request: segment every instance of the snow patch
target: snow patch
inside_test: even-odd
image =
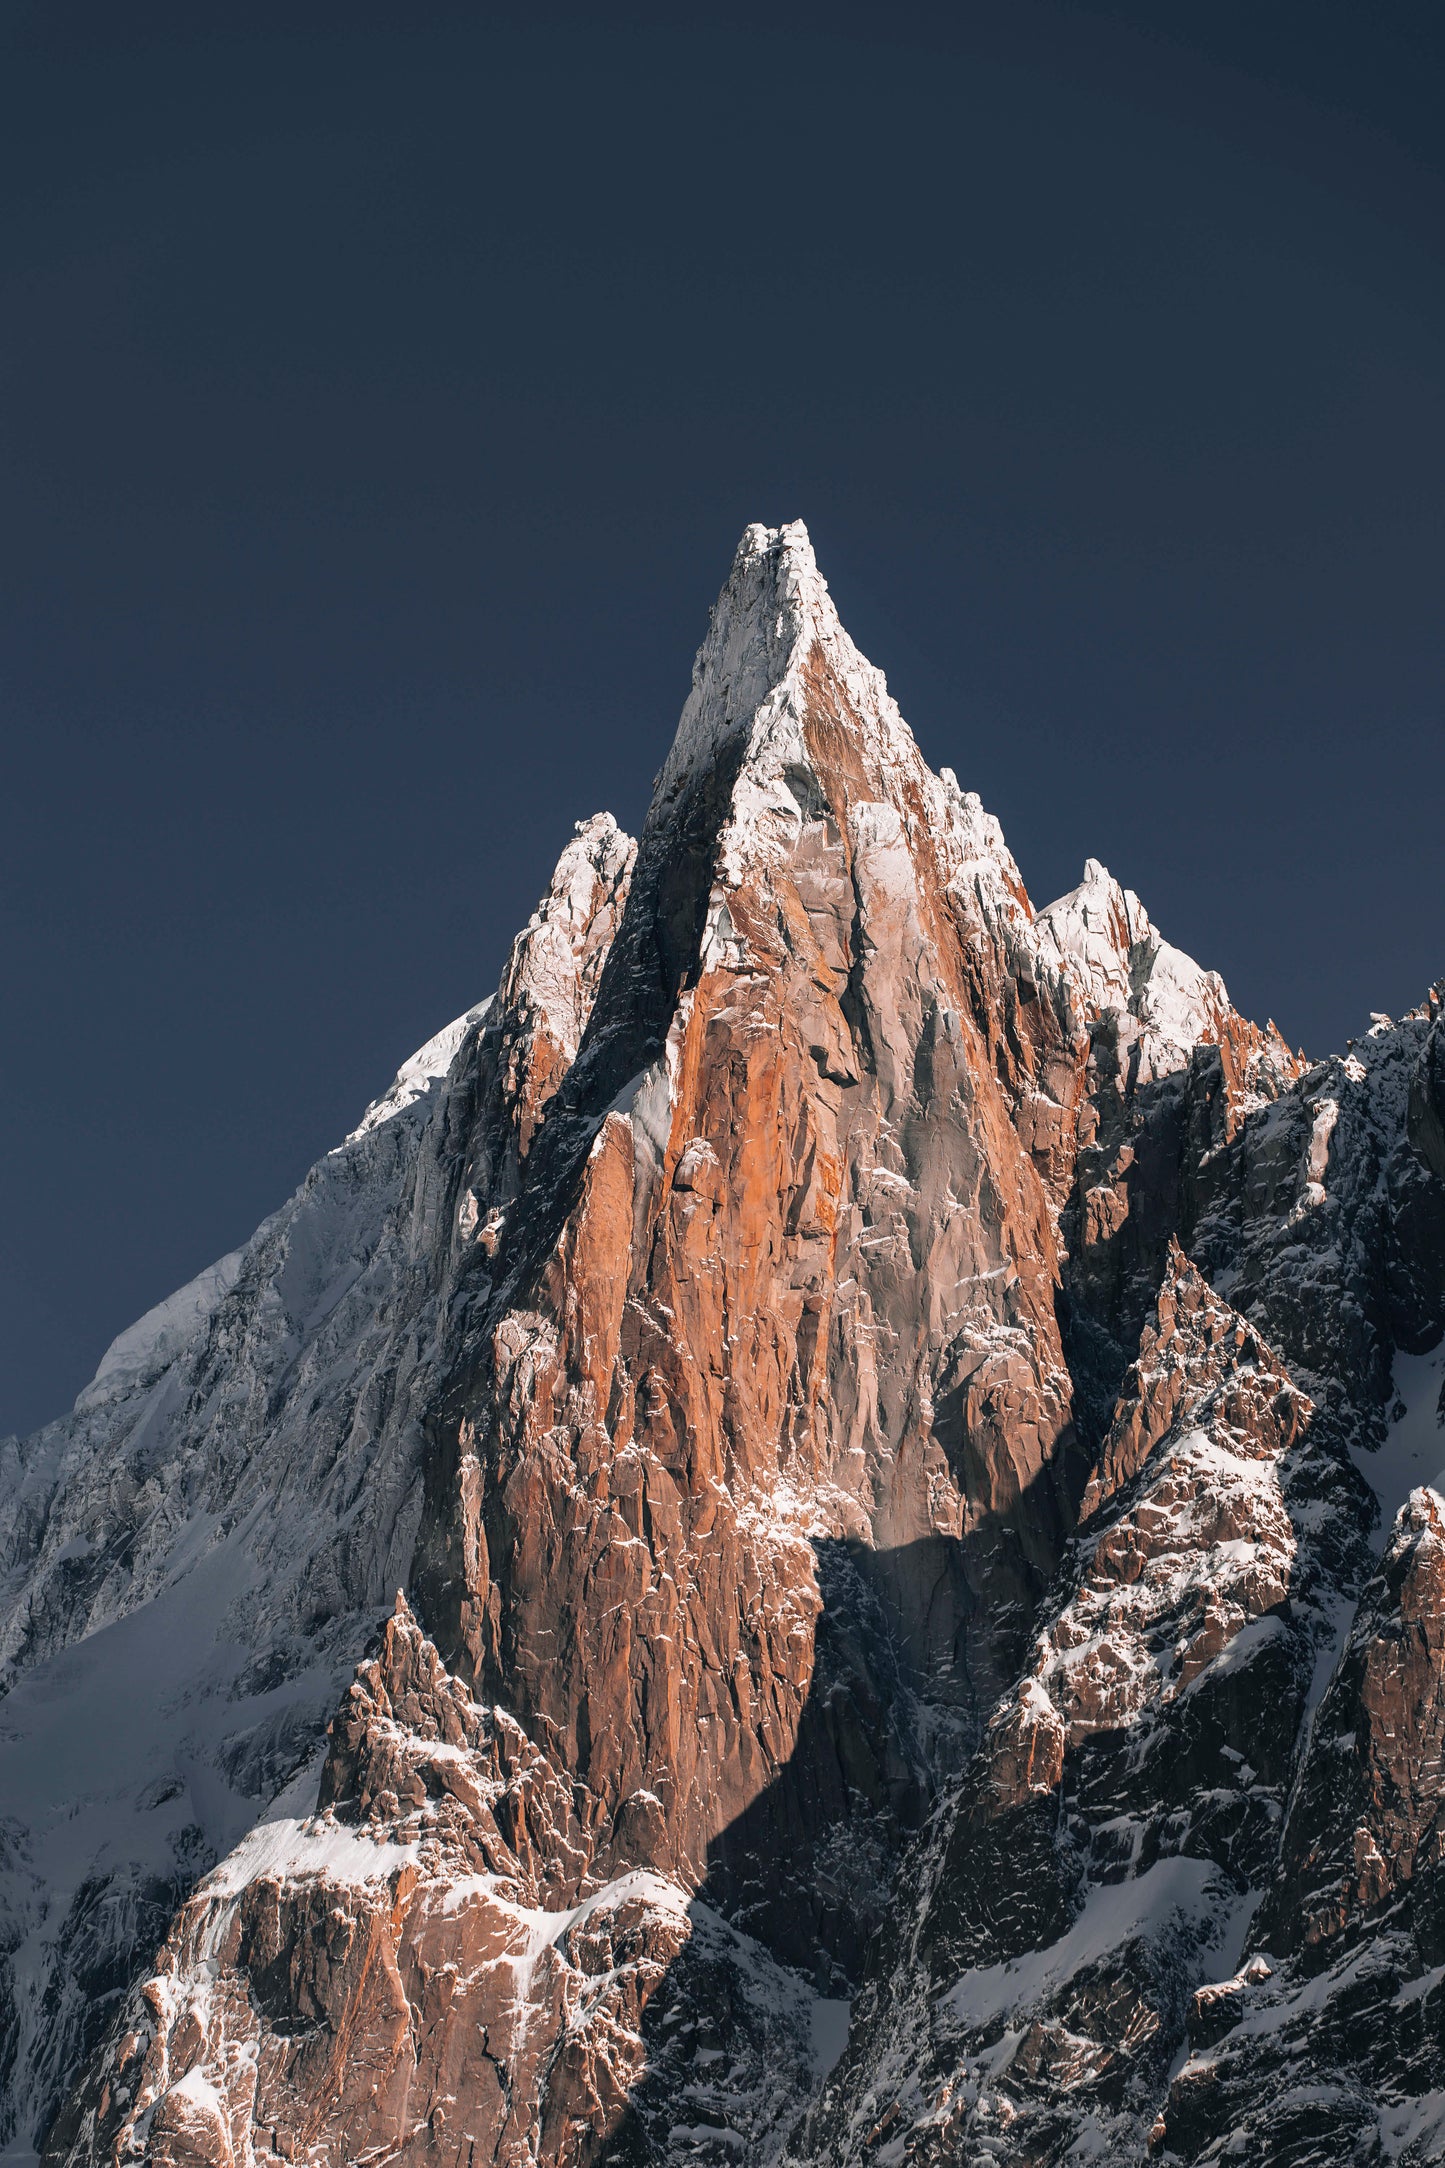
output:
[[[1396,2160],[1409,2148],[1420,2146],[1427,2140],[1445,2138],[1445,2090],[1437,2089],[1397,2103],[1381,2104],[1377,2111],[1377,2123],[1382,2151],[1387,2160]],[[1428,2157],[1421,2151],[1415,2157],[1422,2160]],[[1429,2158],[1440,2159],[1441,2153],[1432,2153]]]
[[[375,1838],[322,1815],[299,1819],[282,1816],[259,1824],[201,1884],[199,1894],[215,1897],[236,1896],[255,1881],[323,1879],[349,1886],[384,1880],[405,1866],[418,1864],[418,1847]]]
[[[495,998],[489,996],[444,1027],[403,1063],[387,1091],[369,1104],[358,1126],[335,1151],[344,1150],[427,1095],[434,1084],[448,1074],[457,1053],[472,1026],[485,1017]]]
[[[1221,1910],[1233,1901],[1217,1870],[1208,1862],[1181,1856],[1160,1861],[1132,1880],[1093,1887],[1072,1927],[1054,1944],[1011,1960],[965,1973],[940,1999],[940,2010],[968,2029],[983,2029],[1007,2019],[1012,2026],[1023,2013],[1055,1994],[1080,1973],[1114,1959],[1128,1942],[1180,1932],[1199,1947],[1214,1942]]]
[[[1393,1402],[1402,1412],[1391,1419],[1385,1442],[1374,1451],[1352,1448],[1351,1458],[1380,1503],[1380,1520],[1373,1546],[1377,1553],[1384,1550],[1399,1511],[1415,1487],[1427,1486],[1445,1498],[1445,1431],[1439,1415],[1440,1394],[1445,1380],[1445,1347],[1444,1343],[1426,1356],[1411,1356],[1396,1352],[1393,1367]]]

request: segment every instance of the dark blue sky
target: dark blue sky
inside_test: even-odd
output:
[[[708,607],[746,522],[805,517],[849,630],[888,675],[925,749],[995,809],[1038,902],[1071,885],[1091,852],[1140,891],[1161,927],[1314,1051],[1411,1002],[1442,967],[1445,75],[1435,6],[1055,6],[709,9],[81,8],[53,0],[0,13],[0,665],[4,1163],[0,1183],[0,1432],[63,1409],[116,1329],[251,1230],[427,1034],[489,988],[574,819],[604,805],[635,826],[676,718]]]

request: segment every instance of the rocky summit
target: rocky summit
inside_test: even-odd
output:
[[[577,828],[492,997],[438,1034],[253,1239],[120,1338],[69,1416],[0,1455],[0,2146],[61,2164],[457,2168],[919,2168],[1246,2161],[1258,2168],[1445,2162],[1445,986],[1321,1062],[1250,1021],[1094,859],[1074,892],[1038,910],[980,799],[925,765],[880,676],[843,632],[800,524],[743,536],[638,841],[603,814]]]

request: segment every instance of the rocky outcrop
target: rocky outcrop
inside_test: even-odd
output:
[[[1159,936],[1136,895],[1123,889],[1097,860],[1089,860],[1081,886],[1039,915],[1039,933],[1085,990],[1089,1053],[1069,1191],[1064,1206],[1070,1353],[1078,1419],[1091,1448],[1107,1428],[1121,1380],[1166,1269],[1169,1245],[1180,1233],[1192,1242],[1199,1175],[1231,1144],[1248,1117],[1278,1099],[1305,1066],[1271,1023],[1263,1030],[1237,1014],[1217,973],[1204,971]]]
[[[1054,2163],[1070,2158],[1083,2133],[1112,2159],[1141,2158],[1171,2066],[1184,2042],[1189,1995],[1216,1953],[1238,1946],[1256,1877],[1278,1846],[1294,1733],[1312,1669],[1309,1640],[1288,1599],[1302,1572],[1300,1536],[1288,1510],[1292,1463],[1313,1412],[1258,1334],[1214,1294],[1176,1247],[1052,1602],[1018,1681],[996,1707],[956,1803],[924,1840],[911,1867],[925,1898],[860,2000],[852,2050],[802,2147],[810,2160],[867,2160],[892,2130],[913,2162],[1000,2158]]]
[[[637,846],[605,815],[579,828],[492,1001],[417,1059],[312,1184],[325,1193],[390,1151],[388,1186],[356,1189],[356,1234],[307,1242],[295,1207],[119,1364],[116,1407],[17,1454],[0,1506],[13,1572],[9,1645],[39,1692],[70,1633],[112,1619],[145,1661],[194,1597],[175,1710],[226,1707],[217,1640],[288,1713],[221,1825],[172,1859],[147,1933],[115,1925],[112,1999],[98,2008],[61,1941],[28,1934],[35,1846],[15,1851],[11,1971],[37,2011],[44,1977],[85,2006],[40,2080],[34,2016],[12,2030],[35,2103],[104,2031],[48,2141],[47,2160],[721,2164],[1215,2158],[1251,2108],[1265,2163],[1316,2158],[1265,2132],[1288,2087],[1299,1994],[1349,1999],[1410,1908],[1410,1958],[1389,1989],[1430,2014],[1439,1778],[1428,1490],[1375,1584],[1371,1534],[1400,1457],[1393,1376],[1445,1328],[1445,1184],[1435,1157],[1439,1000],[1312,1068],[1162,937],[1096,860],[1077,891],[1036,914],[997,825],[947,771],[930,773],[878,675],[848,642],[800,527],[748,530],[721,595]],[[1426,2051],[1395,2052],[1380,1988],[1355,2039],[1314,2048],[1317,2085],[1386,2086],[1379,2144],[1427,2145]],[[149,1761],[236,1756],[235,1719],[166,1718]],[[408,1590],[360,1667],[364,1622],[398,1584]],[[62,1575],[93,1557],[94,1605],[68,1605]],[[1330,1725],[1356,1741],[1348,1786],[1325,1752]],[[144,1469],[157,1534],[114,1468]],[[232,1556],[247,1561],[236,1593],[204,1579]]]
[[[99,2085],[74,2102],[51,2135],[49,2157],[79,2162],[227,2163],[258,2158],[346,2161],[373,2156],[412,2162],[574,2160],[622,2109],[641,2065],[640,2013],[689,1934],[684,1893],[647,1873],[627,1875],[565,1906],[583,1847],[571,1790],[511,1718],[476,1703],[444,1669],[400,1598],[376,1657],[362,1666],[335,1725],[315,1813],[266,1821],[185,1904],[151,1975],[132,1993]]]
[[[494,1195],[507,1196],[527,1137],[578,1037],[626,887],[634,847],[605,815],[581,828],[509,962],[501,995],[437,1034],[251,1242],[119,1339],[70,1417],[21,1447],[0,1447],[0,1636],[8,1684],[0,1733],[0,1790],[7,1819],[0,1861],[0,2143],[43,2123],[191,1885],[315,1756],[326,1722],[388,1595],[407,1576],[422,1511],[426,1421],[442,1374],[455,1264],[486,1239]]]
[[[1394,1352],[1416,1354],[1437,1344],[1445,1327],[1445,1225],[1441,1213],[1441,1180],[1412,1136],[1411,1107],[1435,1043],[1441,995],[1437,987],[1422,1006],[1396,1023],[1381,1015],[1346,1054],[1306,1067],[1286,1094],[1249,1114],[1222,1150],[1196,1163],[1186,1221],[1190,1254],[1234,1304],[1261,1322],[1314,1399],[1331,1438],[1368,1447],[1382,1436]]]
[[[1158,2135],[1162,2157],[1191,2162],[1226,2160],[1233,2152],[1291,2164],[1383,2157],[1416,2165],[1445,2159],[1445,1870],[1445,1499],[1424,1487],[1411,1494],[1395,1522],[1377,1577],[1368,1585],[1334,1676],[1316,1714],[1294,1791],[1276,1875],[1250,1936],[1248,1959],[1234,1977],[1203,1989],[1190,2016],[1191,2053],[1172,2085]]]
[[[1408,1141],[1423,1164],[1436,1176],[1445,1178],[1445,1034],[1440,1015],[1441,1004],[1437,992],[1426,1006],[1433,1023],[1419,1054],[1410,1081],[1407,1126]]]

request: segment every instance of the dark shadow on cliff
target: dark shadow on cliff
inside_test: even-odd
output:
[[[932,1537],[886,1551],[831,1538],[813,1544],[823,1608],[817,1622],[813,1677],[792,1753],[763,1791],[709,1846],[706,1876],[692,1907],[694,1935],[650,1997],[641,2025],[648,2063],[616,2129],[593,2157],[611,2168],[659,2168],[663,2160],[739,2158],[737,2133],[718,2104],[734,2085],[740,2105],[779,2080],[780,2063],[798,2051],[781,2009],[727,1948],[729,1928],[745,1935],[824,1999],[836,2052],[850,1999],[889,1920],[900,1861],[942,1795],[959,1782],[990,1709],[1017,1672],[1043,1592],[1046,1575],[1020,1529],[1061,1525],[1060,1472],[1049,1467],[1009,1512],[960,1538]]]
[[[1063,1213],[1066,1258],[1058,1305],[1061,1335],[1073,1383],[1075,1419],[1084,1450],[1092,1457],[1108,1428],[1118,1393],[1165,1274],[1170,1237],[1186,1238],[1190,1209],[1186,1171],[1191,1143],[1206,1122],[1216,1094],[1216,1081],[1201,1068],[1198,1078],[1191,1068],[1140,1083],[1130,1079],[1119,1097],[1101,1084],[1091,1103],[1101,1119],[1093,1140],[1080,1149],[1073,1190]]]
[[[1066,1760],[1062,1789],[998,1813],[983,1762],[938,1769],[935,1780],[890,1799],[856,1681],[829,1681],[825,1652],[794,1754],[773,1784],[712,1848],[709,1876],[692,1908],[693,1938],[652,1994],[641,2023],[648,2064],[616,2130],[595,2156],[610,2168],[715,2168],[769,2157],[786,2130],[755,2111],[768,2088],[796,2114],[810,2085],[844,2045],[845,1998],[888,1977],[905,1951],[931,1997],[969,1968],[1000,1964],[1059,1941],[1079,1915],[1081,1856],[1060,1838],[1062,1817],[1146,1830],[1144,1851],[1116,1871],[1142,1873],[1175,1847],[1176,1824],[1187,1823],[1186,1852],[1217,1867],[1241,1899],[1271,1872],[1310,1664],[1287,1630],[1265,1638],[1246,1671],[1224,1670],[1178,1711],[1178,1720],[1141,1762],[1130,1729],[1101,1732]],[[1148,1936],[1134,1939],[1070,2001],[1068,2023],[1100,2044],[1102,2077],[1093,2099],[1119,2109],[1141,2086],[1162,2101],[1169,2066],[1184,2038],[1188,1981],[1170,1977]],[[717,1917],[745,1931],[832,1999],[809,2065],[781,1998],[729,1949]],[[959,1801],[926,1896],[908,1874],[909,1844],[928,1809],[950,1793]],[[1046,2063],[1015,2078],[1047,2121],[1055,2088]],[[1246,1756],[1257,1781],[1242,1789],[1219,1781]],[[888,1555],[894,1567],[915,1571],[923,1562],[916,1548]],[[835,1658],[848,1640],[849,1626],[836,1619],[828,1637]],[[900,1664],[893,1714],[908,1701],[907,1664]]]
[[[672,798],[655,800],[641,839],[621,926],[609,952],[578,1054],[550,1101],[521,1168],[516,1194],[497,1200],[507,1211],[496,1251],[477,1244],[465,1261],[447,1325],[454,1352],[426,1425],[425,1498],[412,1579],[447,1662],[472,1660],[460,1623],[469,1597],[466,1565],[458,1544],[455,1504],[461,1456],[460,1431],[468,1411],[485,1400],[492,1356],[491,1331],[505,1312],[530,1300],[577,1199],[592,1144],[612,1102],[661,1055],[680,994],[695,981],[720,829],[726,819],[746,740],[738,733],[701,772],[684,778]],[[502,1053],[496,1027],[479,1049],[480,1065],[493,1071]]]

